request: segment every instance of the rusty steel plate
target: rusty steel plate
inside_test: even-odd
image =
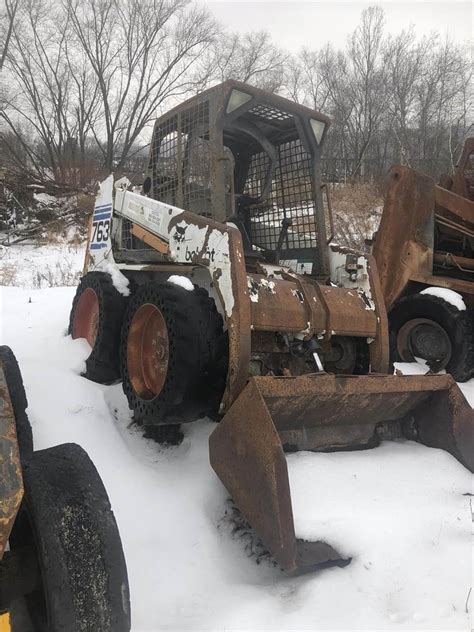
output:
[[[23,486],[20,459],[16,431],[15,419],[3,368],[0,366],[0,494],[0,560],[3,554],[23,496]]]

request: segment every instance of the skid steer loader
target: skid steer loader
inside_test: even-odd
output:
[[[380,227],[376,235],[373,251],[379,272],[385,303],[389,314],[392,360],[413,361],[417,358],[423,358],[433,371],[445,369],[453,375],[457,381],[465,381],[474,376],[474,136],[466,140],[460,160],[453,177],[443,176],[439,186],[429,177],[406,167],[398,166],[391,169]]]
[[[140,192],[134,192],[126,180],[113,181],[112,175],[102,184],[93,215],[83,277],[77,291],[70,316],[70,334],[88,339],[91,349],[84,375],[99,382],[120,380],[135,418],[145,425],[161,428],[164,436],[178,425],[208,414],[221,420],[210,437],[210,462],[240,510],[282,568],[293,570],[331,563],[343,564],[348,561],[326,542],[303,542],[295,536],[285,450],[344,450],[374,447],[384,438],[409,437],[449,451],[467,467],[474,470],[474,414],[451,376],[390,376],[387,314],[374,258],[331,245],[333,228],[328,190],[321,182],[319,161],[330,121],[324,115],[273,94],[230,80],[183,103],[156,121],[147,172]]]
[[[83,449],[74,444],[65,444],[34,452],[32,433],[26,412],[27,402],[20,371],[14,355],[8,347],[0,346],[0,357],[0,631],[8,632],[128,632],[130,628],[130,609],[127,573],[119,534],[106,492],[96,469]]]

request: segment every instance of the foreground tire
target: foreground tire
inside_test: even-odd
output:
[[[26,409],[28,405],[21,372],[16,358],[9,346],[0,346],[0,364],[3,369],[15,418],[17,436],[22,464],[33,455],[33,438],[31,426],[26,413]]]
[[[10,548],[13,553],[33,547],[41,575],[40,587],[9,605],[13,632],[128,632],[130,628],[130,611],[127,573],[119,534],[106,492],[96,469],[83,449],[74,444],[66,444],[35,453],[23,471],[25,495],[10,538]]]
[[[227,372],[227,336],[223,331],[223,321],[214,303],[205,290],[200,288],[190,291],[174,284],[152,282],[140,287],[130,302],[125,316],[121,342],[121,361],[123,389],[136,420],[146,424],[177,424],[189,422],[207,415],[216,415],[225,385]]]
[[[120,335],[127,299],[114,286],[110,275],[103,272],[89,272],[81,280],[76,292],[72,307],[68,332],[73,339],[86,338],[91,348],[91,352],[86,361],[86,371],[83,375],[93,381],[105,384],[117,381],[120,377],[119,353]]]
[[[397,302],[389,314],[389,321],[392,361],[414,362],[415,356],[425,359],[432,370],[437,371],[445,368],[447,372],[451,373],[456,381],[463,382],[469,380],[474,371],[474,334],[472,320],[472,314],[468,311],[461,311],[440,297],[428,294],[416,294],[404,298]]]

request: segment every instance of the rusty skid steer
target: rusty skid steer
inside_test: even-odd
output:
[[[388,311],[392,359],[411,362],[415,357],[424,359],[433,371],[445,370],[461,383],[474,376],[474,136],[466,139],[463,151],[453,177],[443,176],[439,186],[428,176],[406,167],[396,166],[391,169],[380,226],[376,234],[373,252],[377,263],[386,307]]]
[[[390,376],[387,314],[374,258],[331,245],[332,219],[327,188],[321,183],[319,161],[330,120],[319,113],[245,84],[229,81],[188,100],[156,121],[147,172],[141,190],[135,193],[125,179],[113,182],[112,175],[103,183],[93,215],[84,274],[74,300],[70,322],[71,335],[88,339],[91,349],[85,376],[100,382],[120,380],[135,418],[145,425],[161,428],[164,440],[178,425],[208,414],[221,420],[210,437],[210,462],[236,504],[276,560],[286,569],[300,569],[327,563],[345,563],[340,554],[325,542],[300,542],[295,535],[285,451],[304,450],[326,451],[372,448],[385,438],[407,437],[448,451],[469,469],[474,470],[473,412],[451,376]]]

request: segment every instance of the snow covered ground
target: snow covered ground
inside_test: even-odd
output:
[[[232,526],[226,515],[229,497],[208,464],[207,439],[214,425],[204,419],[188,427],[181,447],[162,449],[133,426],[121,385],[100,386],[80,377],[87,351],[86,344],[65,336],[74,287],[40,289],[5,287],[0,289],[0,342],[12,346],[23,370],[36,449],[74,440],[86,449],[99,470],[110,495],[122,537],[130,579],[134,632],[165,630],[283,629],[354,630],[468,630],[472,628],[473,597],[468,598],[473,574],[472,555],[473,477],[448,454],[409,442],[385,443],[376,450],[333,454],[298,453],[288,457],[296,527],[300,535],[322,535],[354,559],[346,569],[335,568],[297,577],[285,574],[264,560],[260,565],[245,549],[245,540],[232,535]],[[474,380],[463,387],[474,406]]]
[[[26,244],[9,247],[0,246],[0,285],[4,285],[31,288],[42,288],[60,286],[70,286],[77,285],[82,270],[84,259],[84,247],[77,245],[67,245],[63,243],[39,245]]]

